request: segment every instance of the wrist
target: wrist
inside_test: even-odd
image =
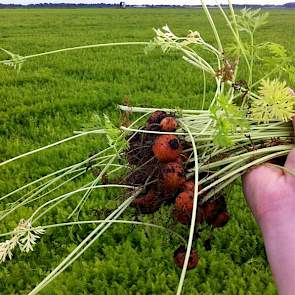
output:
[[[282,204],[278,204],[276,210],[265,211],[259,218],[259,224],[263,234],[267,256],[270,264],[274,279],[280,294],[283,295],[293,295],[295,287],[294,272],[295,274],[295,234],[294,230],[295,226],[295,220],[294,216],[295,208],[294,202],[290,197]]]

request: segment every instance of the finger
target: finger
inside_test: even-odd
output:
[[[247,198],[250,197],[255,194],[256,195],[259,190],[264,190],[266,185],[283,175],[282,170],[276,167],[268,165],[267,163],[260,165],[250,169],[243,175],[243,179],[244,191],[246,195]]]
[[[285,163],[285,167],[293,171],[295,171],[295,147],[289,154]]]
[[[292,170],[295,170],[295,149],[293,149],[289,154],[285,163],[285,167]],[[294,136],[295,134],[295,115],[292,120],[294,131]]]
[[[269,161],[270,163],[284,167],[289,168],[286,165],[287,155],[283,155],[285,156],[281,156],[273,159]],[[292,120],[294,132],[295,135],[295,115]],[[290,158],[292,162],[294,162],[293,159],[293,154]],[[287,165],[293,165],[289,160],[289,164],[288,162]]]
[[[287,159],[284,166],[290,171],[295,173],[295,147],[289,154],[287,157]],[[290,184],[290,185],[295,186],[295,176],[290,174],[291,173],[286,173],[285,176],[286,181]],[[294,129],[294,135],[295,133],[295,115],[292,120]]]

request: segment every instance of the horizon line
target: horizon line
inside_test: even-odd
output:
[[[24,6],[28,6],[33,5],[31,6],[40,5],[81,5],[88,6],[99,5],[114,6],[118,6],[121,4],[113,3],[114,4],[101,2],[93,3],[82,3],[84,2],[76,3],[61,2],[57,3],[49,2],[29,3],[25,4],[15,3],[1,3],[0,1],[0,5],[5,5]],[[199,4],[192,5],[188,4],[179,5],[177,4],[147,4],[143,3],[141,4],[129,4],[131,5],[126,4],[127,7],[146,6],[169,6],[174,7],[176,6],[181,7],[185,6],[186,7],[190,7],[203,6]],[[235,6],[283,6],[287,4],[295,4],[295,2],[286,2],[282,4],[261,4],[257,3],[249,4],[246,3],[242,4],[232,4]],[[212,4],[207,5],[210,6],[218,6],[216,5]],[[221,6],[229,6],[226,4],[221,4]]]

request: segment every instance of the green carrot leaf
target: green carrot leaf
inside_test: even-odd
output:
[[[247,8],[243,8],[240,12],[241,13],[236,15],[237,24],[239,31],[243,32],[243,31],[249,34],[254,34],[255,31],[259,28],[267,23],[267,19],[269,15],[270,14],[266,13],[260,14],[260,9],[255,10]]]
[[[210,108],[211,119],[215,121],[216,134],[215,132],[214,142],[221,147],[225,147],[233,145],[232,135],[243,133],[248,129],[249,125],[247,120],[245,111],[238,106],[230,102],[230,97],[225,95],[220,95],[217,99],[217,103]]]
[[[288,88],[285,81],[282,82],[276,79],[272,80],[267,79],[262,81],[259,91],[260,97],[258,98],[252,98],[252,102],[250,111],[253,118],[257,120],[262,122],[267,123],[273,120],[286,121],[291,120],[294,114],[295,101],[289,87]]]

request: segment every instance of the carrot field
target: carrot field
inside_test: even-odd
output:
[[[173,52],[164,55],[159,49],[145,55],[143,46],[121,46],[110,48],[96,48],[55,54],[27,60],[19,73],[10,67],[0,64],[0,162],[72,135],[74,131],[93,126],[94,115],[107,114],[119,127],[122,118],[116,104],[127,103],[134,106],[196,109],[201,107],[203,94],[202,73],[183,61],[180,54]],[[171,9],[0,9],[0,47],[23,56],[56,49],[98,43],[133,41],[150,41],[154,36],[153,29],[167,25],[177,34],[184,35],[191,29],[201,32],[204,39],[214,44],[214,37],[202,9]],[[179,244],[173,237],[158,229],[126,224],[114,224],[71,266],[43,290],[40,294],[175,294],[180,273],[173,261],[173,252]],[[228,193],[227,200],[231,219],[225,227],[213,232],[205,229],[197,245],[200,261],[197,268],[188,272],[183,293],[209,295],[221,294],[232,295],[277,294],[266,258],[261,234],[244,200],[239,179]],[[33,251],[27,254],[16,252],[13,259],[0,265],[0,295],[27,294],[93,229],[93,225],[76,225],[54,229],[48,229],[38,242]],[[92,134],[0,167],[0,197],[33,180],[83,160],[105,146],[105,138]],[[257,34],[257,39],[273,41],[283,44],[291,54],[295,49],[295,10],[270,10],[269,22]],[[109,211],[115,208],[117,190],[106,190],[92,193],[80,215],[82,220],[103,219]],[[134,209],[128,209],[124,215],[125,219],[154,222],[185,233],[185,228],[171,220],[169,205],[150,217],[134,215]],[[76,195],[44,217],[40,223],[55,223],[64,221],[75,207],[80,195]],[[38,205],[38,201],[17,210],[15,214],[0,221],[0,234],[13,230],[21,218],[27,218]],[[52,192],[57,196],[72,190],[94,176],[90,172]],[[226,24],[218,11],[212,11],[222,37],[222,42],[229,46],[232,41]],[[0,213],[13,201],[12,197],[0,203]],[[209,83],[206,96],[214,95],[215,88]],[[203,243],[211,238],[211,249],[205,249]],[[6,59],[8,55],[1,51],[0,59]]]

